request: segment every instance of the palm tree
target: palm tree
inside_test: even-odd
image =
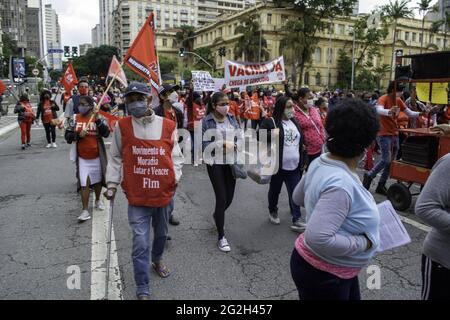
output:
[[[433,9],[432,5],[431,7],[431,2],[434,0],[419,0],[421,1],[417,3],[418,7],[415,9],[418,9],[420,14],[421,16],[422,14],[422,33],[421,44],[421,48],[420,52],[422,53],[423,49],[424,37],[425,26],[424,28],[425,22],[425,18],[427,13]]]
[[[176,33],[176,39],[177,43],[184,47],[186,51],[192,51],[194,46],[195,27],[191,26],[184,25],[179,28],[181,30]]]
[[[234,50],[234,54],[236,59],[243,58],[244,61],[251,62],[259,62],[260,32],[260,25],[258,19],[256,15],[250,15],[245,18],[242,22],[235,30],[235,34],[241,34],[243,35],[239,38]],[[261,56],[263,60],[268,60],[270,55],[267,49],[267,41],[262,37],[261,44]]]
[[[409,0],[396,0],[393,2],[390,0],[389,4],[382,6],[382,11],[386,18],[390,19],[394,24],[394,34],[392,46],[391,69],[391,79],[394,74],[394,63],[395,47],[397,39],[397,28],[399,19],[413,17],[413,10],[408,7]]]
[[[432,27],[431,25],[430,32],[433,33],[438,33],[440,32],[443,26],[444,32],[444,51],[447,47],[447,37],[450,24],[450,13],[446,12],[445,13],[445,17],[444,19],[433,22]]]

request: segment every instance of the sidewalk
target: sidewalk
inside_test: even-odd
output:
[[[14,114],[14,110],[15,106],[14,104],[10,104],[9,106],[7,115],[3,116],[0,115],[0,137],[4,135],[17,128],[18,127],[17,114]],[[37,108],[38,107],[33,107],[34,112],[36,112]],[[3,105],[3,108],[5,108],[5,105]]]

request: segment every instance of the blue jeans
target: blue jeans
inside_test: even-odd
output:
[[[399,148],[399,136],[381,136],[376,139],[381,150],[381,158],[379,162],[375,166],[368,174],[371,178],[375,178],[377,174],[383,170],[383,172],[379,181],[379,184],[385,184],[390,176],[390,170],[391,162],[396,159]]]
[[[168,220],[169,218],[167,208],[140,207],[136,207],[129,205],[128,212],[129,223],[133,234],[133,240],[132,257],[134,269],[134,274],[137,290],[137,296],[144,295],[150,295],[149,287],[150,279],[150,227],[153,226],[154,234],[152,248],[152,262],[157,263],[161,262],[166,242],[168,230]]]
[[[300,219],[301,215],[300,207],[293,202],[292,195],[296,187],[299,183],[303,174],[300,170],[288,171],[281,169],[279,169],[278,173],[273,176],[271,180],[270,185],[268,197],[269,203],[269,210],[271,213],[278,212],[278,205],[279,197],[284,182],[286,184],[287,192],[288,190],[289,203],[294,223]]]

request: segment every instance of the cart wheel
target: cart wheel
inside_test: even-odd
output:
[[[404,184],[400,183],[395,183],[388,189],[387,196],[390,201],[395,209],[400,211],[404,211],[410,208],[412,201],[412,196],[410,191]]]

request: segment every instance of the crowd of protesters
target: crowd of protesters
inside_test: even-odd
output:
[[[78,219],[82,222],[92,219],[88,204],[91,188],[95,194],[95,209],[106,209],[101,197],[102,187],[107,188],[106,199],[113,200],[120,184],[128,200],[128,216],[133,235],[132,255],[138,299],[149,300],[150,264],[160,277],[166,278],[172,273],[162,260],[165,244],[168,238],[168,224],[177,225],[181,222],[174,216],[176,190],[181,179],[184,157],[179,145],[182,138],[177,133],[181,128],[189,131],[195,167],[204,160],[215,199],[213,215],[218,235],[217,248],[223,252],[231,252],[231,245],[225,234],[225,214],[232,204],[238,179],[244,175],[242,167],[204,159],[203,151],[218,143],[225,153],[240,153],[237,141],[226,141],[227,132],[240,129],[268,130],[270,146],[270,132],[276,132],[279,146],[278,169],[271,177],[267,196],[269,223],[280,225],[279,198],[284,183],[287,188],[292,223],[291,229],[299,234],[291,260],[291,271],[301,299],[360,299],[358,273],[376,253],[379,245],[379,217],[375,201],[369,190],[375,177],[382,171],[375,193],[385,195],[391,162],[396,159],[404,136],[398,129],[419,128],[450,123],[449,106],[434,106],[429,102],[418,101],[416,90],[390,84],[385,94],[380,91],[357,93],[342,90],[315,92],[305,87],[293,91],[285,81],[283,91],[268,87],[248,88],[242,91],[225,89],[215,92],[195,92],[192,86],[162,85],[158,91],[159,106],[152,106],[153,99],[149,85],[133,82],[125,90],[113,89],[105,93],[103,86],[91,86],[87,78],[81,78],[75,90],[61,94],[61,100],[56,102],[55,92],[43,89],[35,114],[27,95],[22,95],[15,108],[20,126],[22,150],[31,146],[31,125],[41,121],[45,129],[47,148],[56,148],[56,130],[64,122],[65,140],[72,145],[71,157],[76,166],[76,175],[81,196],[82,212]],[[438,181],[435,172],[417,204],[419,215],[434,228],[426,241],[423,259],[424,299],[437,299],[449,294],[447,283],[450,272],[450,244],[448,236],[450,197],[449,186]],[[138,172],[137,165],[142,159],[138,154],[148,154],[159,149],[152,159],[157,161],[153,171],[164,177],[154,182],[151,174]],[[224,136],[221,141],[202,139],[200,150],[193,149],[196,130],[204,133],[212,128]],[[439,162],[437,171],[444,175],[450,172],[448,156]],[[362,183],[357,173],[361,158],[365,159],[365,172]],[[113,127],[100,112],[119,118]],[[112,140],[109,157],[103,140],[110,136]],[[444,124],[435,130],[450,131]],[[154,231],[151,250],[150,243],[150,229]],[[378,163],[373,163],[376,153],[380,154]],[[302,220],[301,207],[305,208],[305,216]]]

